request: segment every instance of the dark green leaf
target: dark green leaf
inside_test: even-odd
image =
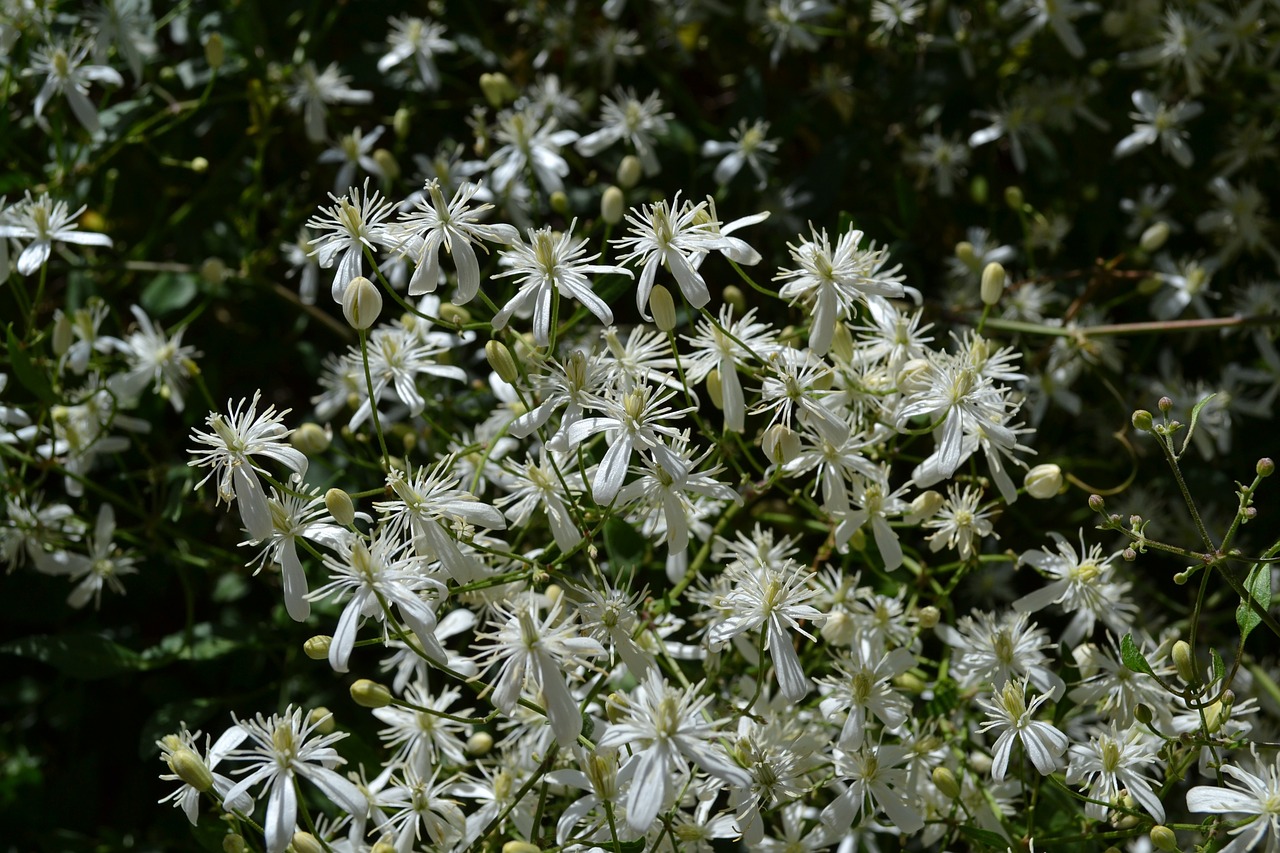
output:
[[[0,652],[43,662],[74,678],[89,679],[109,677],[123,672],[147,668],[147,663],[136,653],[100,635],[92,634],[73,634],[58,636],[31,636],[0,645]]]
[[[1126,667],[1135,672],[1149,674],[1154,674],[1151,667],[1133,640],[1132,634],[1126,633],[1121,640],[1120,649],[1122,661]]]
[[[1213,672],[1215,681],[1220,681],[1224,678],[1226,669],[1224,662],[1216,648],[1210,647],[1210,652]]]
[[[1009,846],[1008,841],[997,833],[961,823],[958,828],[965,837],[979,845],[981,849],[988,849],[1000,851],[1007,850]]]
[[[1269,609],[1272,599],[1271,576],[1270,564],[1255,564],[1250,571],[1244,583],[1245,589],[1264,611]],[[1261,617],[1250,604],[1246,598],[1242,598],[1236,613],[1236,620],[1241,632],[1242,643],[1257,625],[1261,623]]]
[[[6,341],[9,360],[15,376],[19,383],[35,396],[39,400],[47,404],[54,402],[54,396],[45,374],[35,367],[27,351],[10,326],[6,331]]]
[[[198,277],[190,274],[162,273],[154,278],[143,291],[140,297],[141,305],[152,315],[158,315],[184,308],[194,299],[198,292]]]
[[[1209,395],[1197,403],[1193,408],[1191,413],[1190,422],[1181,450],[1178,454],[1179,458],[1184,454],[1189,446],[1196,428],[1197,422],[1202,409],[1216,396],[1216,393]]]
[[[648,541],[630,525],[615,516],[607,521],[604,528],[604,537],[606,549],[606,557],[615,573],[627,573],[638,571],[643,561]]]

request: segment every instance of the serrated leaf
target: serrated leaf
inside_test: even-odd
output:
[[[1005,838],[994,832],[963,824],[958,827],[960,833],[983,848],[1000,851],[1008,850],[1009,843]]]
[[[9,361],[16,379],[25,388],[43,403],[50,404],[54,402],[54,396],[46,375],[36,368],[27,351],[10,326],[6,331],[6,343]]]
[[[1185,454],[1194,434],[1199,416],[1202,410],[1217,394],[1215,392],[1196,403],[1192,410],[1188,429],[1183,444],[1182,448],[1178,455],[1180,457]]]
[[[1264,611],[1269,609],[1272,599],[1271,574],[1270,564],[1259,563],[1253,567],[1246,578],[1244,588]],[[1242,643],[1257,625],[1261,623],[1261,616],[1250,604],[1248,599],[1242,598],[1236,613],[1236,620],[1241,632]]]
[[[1121,659],[1125,666],[1132,671],[1147,674],[1154,674],[1152,668],[1138,648],[1130,633],[1126,633],[1122,638],[1120,644]]]
[[[0,646],[0,652],[43,662],[73,678],[89,680],[117,675],[123,672],[145,669],[149,665],[137,653],[98,634],[71,634],[55,636],[40,635],[23,638]]]

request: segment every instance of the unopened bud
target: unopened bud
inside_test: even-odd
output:
[[[1189,644],[1183,640],[1179,640],[1174,643],[1171,654],[1177,673],[1184,683],[1191,684],[1197,682],[1197,677],[1193,653]]]
[[[1161,825],[1155,825],[1150,831],[1150,838],[1153,845],[1160,850],[1170,853],[1178,853],[1179,849],[1175,832],[1167,826]]]
[[[944,502],[943,496],[935,490],[926,490],[915,497],[910,504],[910,510],[907,516],[907,523],[913,525],[923,520],[931,518],[935,515]]]
[[[624,189],[631,189],[638,183],[643,172],[643,165],[637,156],[629,154],[623,157],[617,169],[617,183]]]
[[[947,798],[953,800],[960,796],[961,788],[953,772],[945,767],[939,766],[934,768],[932,775],[934,786]]]
[[[69,317],[59,309],[55,315],[52,338],[52,345],[54,356],[61,357],[69,350],[74,340],[72,323]]]
[[[747,308],[746,300],[744,292],[738,286],[730,284],[725,286],[721,292],[721,297],[725,303],[731,306],[736,314],[740,315],[746,312]]]
[[[357,276],[350,281],[343,292],[342,298],[343,314],[351,328],[359,330],[366,330],[375,323],[381,313],[383,301],[378,288],[368,279],[362,276]]]
[[[1146,410],[1140,409],[1133,412],[1131,419],[1132,425],[1137,429],[1143,431],[1151,431],[1153,424],[1153,418],[1150,412]]]
[[[601,218],[610,225],[615,225],[622,221],[625,211],[625,198],[622,190],[614,185],[607,186],[602,194],[600,204]]]
[[[1146,228],[1140,237],[1139,244],[1142,250],[1149,253],[1159,250],[1166,242],[1170,234],[1170,227],[1167,222],[1159,221]]]
[[[411,130],[411,123],[412,113],[408,108],[402,107],[397,109],[394,115],[392,124],[394,131],[400,140],[406,140]]]
[[[493,737],[487,732],[479,731],[472,734],[466,741],[466,750],[467,754],[476,757],[485,756],[491,751],[494,745]]]
[[[206,173],[210,164],[206,158],[201,156],[197,156],[190,161],[189,166],[192,171],[198,174]]]
[[[173,751],[167,758],[167,762],[175,774],[184,782],[203,794],[213,788],[213,776],[206,763],[192,750],[184,746]]]
[[[673,298],[669,290],[659,283],[653,287],[649,299],[649,306],[655,322],[659,329],[665,332],[671,332],[676,326],[677,322],[676,311]]]
[[[941,613],[938,607],[930,605],[922,608],[918,611],[917,618],[918,623],[922,629],[930,630],[940,623]]]
[[[455,305],[451,303],[443,303],[439,309],[439,318],[442,323],[456,327],[462,327],[472,321],[472,316],[469,310],[462,306]]]
[[[401,172],[398,162],[394,155],[390,150],[383,148],[375,149],[372,156],[382,175],[386,180],[394,182],[399,179]]]
[[[346,491],[335,487],[330,489],[325,493],[324,500],[326,508],[337,524],[344,527],[350,526],[355,521],[355,510],[353,498]]]
[[[801,447],[800,438],[794,431],[782,424],[775,424],[767,429],[762,438],[762,448],[767,458],[775,465],[784,465],[799,454]]]
[[[237,833],[231,833],[222,837],[222,848],[225,853],[245,853],[247,846],[244,837]]]
[[[712,403],[717,410],[723,410],[723,398],[722,394],[723,390],[722,378],[718,368],[714,368],[709,371],[705,380],[705,384]]]
[[[330,734],[336,729],[336,723],[332,713],[327,707],[319,706],[310,711],[308,715],[308,722],[315,726],[315,730],[321,735]]]
[[[1261,477],[1269,477],[1275,472],[1275,462],[1270,458],[1265,457],[1257,461],[1256,468],[1256,474]]]
[[[1025,203],[1025,198],[1022,189],[1015,185],[1006,188],[1004,195],[1005,203],[1012,209],[1016,211],[1021,211]]]
[[[915,358],[907,361],[898,372],[894,380],[898,390],[902,393],[908,395],[925,391],[931,387],[932,366],[925,359]]]
[[[980,294],[982,302],[988,306],[993,306],[998,303],[1004,291],[1007,276],[1004,267],[998,262],[992,261],[984,268],[981,279]]]
[[[962,241],[956,244],[954,252],[957,259],[966,266],[973,270],[978,265],[979,259],[971,242],[967,241]]]
[[[305,654],[309,659],[319,661],[327,660],[332,641],[332,637],[328,635],[316,635],[305,641],[303,649]]]
[[[290,441],[294,448],[308,456],[315,456],[323,453],[329,448],[331,441],[329,433],[321,426],[313,422],[305,422],[290,435]]]
[[[225,44],[219,32],[213,32],[208,35],[205,42],[204,47],[205,58],[210,68],[216,71],[222,67],[225,61]]]
[[[219,257],[210,257],[203,261],[199,270],[200,277],[205,281],[211,284],[220,284],[228,277],[228,270],[225,263]]]
[[[1101,512],[1105,507],[1105,500],[1101,495],[1093,494],[1088,499],[1088,505],[1094,512]]]
[[[369,853],[398,853],[397,849],[392,843],[385,841],[380,841],[371,846]]]
[[[513,383],[519,378],[519,372],[513,356],[509,349],[502,342],[492,338],[485,346],[486,358],[491,368],[504,382]]]
[[[391,703],[392,696],[389,689],[384,685],[368,679],[359,679],[350,685],[350,694],[354,702],[362,707],[375,709],[385,707]]]
[[[296,831],[293,835],[291,841],[291,847],[294,853],[325,853],[325,849],[315,836],[308,832],[302,831]]]
[[[1029,470],[1024,478],[1024,486],[1028,494],[1034,498],[1042,500],[1048,499],[1057,495],[1063,486],[1063,475],[1061,469],[1057,464],[1045,463],[1036,466]]]
[[[1121,554],[1122,558],[1127,562],[1134,562],[1138,556],[1136,551],[1131,547],[1126,547]]]
[[[1174,402],[1169,396],[1163,396],[1157,401],[1157,406],[1163,414],[1168,415],[1174,406]]]
[[[1149,706],[1144,703],[1138,703],[1134,709],[1134,716],[1137,721],[1144,725],[1149,725],[1152,720],[1152,712]]]
[[[1136,286],[1137,294],[1144,296],[1150,296],[1161,290],[1164,286],[1164,279],[1157,275],[1151,275],[1141,279]]]
[[[480,78],[480,87],[487,102],[495,109],[500,107],[506,102],[515,98],[519,94],[505,74],[498,73],[483,73]]]
[[[569,200],[567,194],[561,190],[552,192],[549,198],[550,207],[554,212],[563,216],[567,216],[571,211]]]
[[[905,672],[895,676],[891,680],[892,684],[898,689],[911,694],[920,694],[924,692],[928,686],[925,681],[918,676],[910,672]]]
[[[512,840],[505,843],[502,848],[502,853],[541,853],[541,848],[532,843],[520,840]]]
[[[829,643],[836,645],[848,645],[857,637],[857,624],[848,613],[841,610],[832,610],[827,616],[819,630],[822,637]]]

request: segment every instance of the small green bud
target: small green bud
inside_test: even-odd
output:
[[[619,164],[617,172],[617,183],[624,189],[631,189],[638,183],[643,172],[643,165],[636,155],[625,155]]]
[[[625,200],[623,192],[620,188],[614,185],[607,186],[602,194],[600,204],[601,218],[610,225],[615,225],[622,221],[625,211]]]
[[[183,781],[199,792],[204,793],[212,789],[213,785],[213,776],[205,762],[193,751],[186,747],[180,747],[171,753],[167,761],[174,773]]]
[[[205,41],[204,50],[206,62],[215,71],[219,70],[223,65],[225,61],[225,45],[220,33],[214,32],[209,34]]]
[[[1064,480],[1061,469],[1057,464],[1045,463],[1036,466],[1029,470],[1024,478],[1024,486],[1028,494],[1034,498],[1041,500],[1049,499],[1056,496],[1062,488]]]
[[[1149,706],[1144,703],[1138,703],[1135,707],[1134,712],[1134,716],[1137,721],[1144,725],[1149,725],[1152,720],[1152,712]]]
[[[892,678],[892,683],[896,688],[912,694],[920,694],[929,687],[920,677],[910,672],[904,672]]]
[[[520,840],[512,840],[505,843],[502,848],[502,853],[541,853],[541,848],[532,843]]]
[[[325,849],[312,833],[302,831],[298,831],[293,834],[291,841],[291,846],[294,853],[324,853]]]
[[[653,287],[649,299],[649,306],[654,318],[655,323],[659,329],[665,332],[670,332],[677,326],[676,310],[673,298],[669,290],[659,283]]]
[[[1167,396],[1162,396],[1157,403],[1159,409],[1164,415],[1168,415],[1174,405],[1173,400]]]
[[[1170,853],[1178,853],[1179,847],[1177,842],[1176,835],[1173,830],[1163,825],[1155,825],[1150,831],[1150,838],[1153,845],[1160,850]]]
[[[460,327],[470,323],[473,318],[469,310],[462,306],[458,306],[451,303],[443,303],[439,309],[439,317],[442,323],[456,327]]]
[[[1196,670],[1193,653],[1190,646],[1185,640],[1179,640],[1174,643],[1171,654],[1177,673],[1184,683],[1193,685],[1197,680]]]
[[[1217,733],[1223,724],[1230,717],[1230,705],[1226,704],[1222,699],[1220,699],[1204,709],[1205,726],[1210,734]]]
[[[338,524],[345,527],[351,525],[355,519],[355,510],[353,498],[346,491],[335,487],[328,490],[324,497],[326,507],[330,514]]]
[[[1166,242],[1170,234],[1170,227],[1167,222],[1160,221],[1151,225],[1144,230],[1139,241],[1140,248],[1147,253],[1151,253],[1160,249]]]
[[[713,406],[718,410],[723,410],[723,391],[722,378],[718,368],[714,368],[709,371],[707,376],[704,381]]]
[[[327,430],[314,422],[305,422],[290,435],[290,441],[294,448],[308,456],[323,454],[330,447],[331,437]]]
[[[479,731],[472,734],[466,741],[466,750],[467,754],[476,757],[485,756],[493,749],[494,743],[493,737],[487,732],[483,731]]]
[[[918,611],[917,618],[918,623],[922,629],[928,630],[934,628],[940,622],[941,614],[939,608],[931,605],[922,608]]]
[[[971,180],[969,188],[970,197],[973,202],[978,205],[984,205],[988,202],[990,189],[988,180],[983,175],[977,175]]]
[[[201,265],[199,272],[200,277],[205,281],[211,284],[221,284],[228,276],[229,272],[226,265],[220,258],[214,257],[209,257]]]
[[[961,788],[953,772],[946,767],[938,766],[932,771],[932,778],[936,788],[947,798],[953,800],[960,796]]]
[[[406,140],[411,130],[411,123],[412,113],[408,108],[402,107],[396,110],[393,119],[393,129],[397,136],[401,140]]]
[[[1101,495],[1093,494],[1088,498],[1088,505],[1094,512],[1101,512],[1105,507],[1105,500]]]
[[[68,351],[74,341],[73,326],[70,317],[60,310],[56,310],[52,338],[52,348],[55,356],[60,357]]]
[[[390,150],[383,148],[374,149],[372,156],[385,179],[393,182],[399,179],[401,172],[398,162],[394,155]]]
[[[376,322],[384,304],[379,290],[370,280],[362,276],[357,276],[348,283],[342,295],[343,314],[350,326],[358,330],[366,330]]]
[[[1004,267],[998,262],[993,261],[987,264],[982,273],[980,292],[982,302],[988,306],[993,306],[998,303],[1004,291],[1007,277]]]
[[[482,92],[487,102],[495,109],[501,107],[504,103],[517,97],[518,93],[505,74],[499,72],[482,74],[479,81]]]
[[[747,308],[745,294],[740,288],[735,285],[727,285],[722,290],[721,295],[724,302],[733,308],[735,314],[740,315],[746,312]]]
[[[504,382],[513,383],[519,378],[519,372],[512,353],[502,342],[492,338],[485,346],[486,358],[491,368]]]
[[[1256,467],[1256,474],[1260,477],[1269,477],[1275,472],[1275,463],[1271,458],[1265,457],[1258,460]]]
[[[1164,286],[1164,280],[1158,276],[1146,276],[1138,282],[1136,289],[1139,295],[1145,296],[1149,296],[1154,294]]]
[[[1134,427],[1141,431],[1150,431],[1153,426],[1153,418],[1151,413],[1146,410],[1140,409],[1134,411],[1131,418],[1131,422]]]
[[[201,156],[197,156],[190,161],[189,166],[192,171],[198,174],[206,173],[210,164],[206,158]]]
[[[551,209],[555,212],[563,216],[567,216],[571,211],[569,200],[567,194],[561,190],[557,190],[551,194],[549,200]]]
[[[350,694],[354,702],[362,707],[374,709],[384,707],[390,704],[392,699],[390,691],[386,686],[368,679],[359,679],[350,685]]]
[[[247,848],[245,840],[242,835],[235,833],[231,833],[223,837],[222,846],[224,853],[245,853]]]
[[[976,268],[979,260],[976,254],[975,249],[972,243],[968,241],[961,241],[955,245],[954,253],[956,258],[968,267],[972,269]]]
[[[370,848],[370,853],[398,853],[394,845],[385,841],[379,841]]]
[[[1011,186],[1006,188],[1004,195],[1005,203],[1012,209],[1016,211],[1021,211],[1025,204],[1025,199],[1024,194],[1020,187],[1016,186]]]
[[[332,637],[328,635],[317,635],[308,639],[304,644],[304,653],[309,659],[319,661],[327,660],[332,641]]]
[[[322,705],[311,710],[308,715],[308,722],[316,726],[316,730],[319,734],[323,735],[332,733],[336,728],[335,720],[331,711]]]

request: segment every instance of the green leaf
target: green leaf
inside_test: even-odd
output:
[[[1224,678],[1226,669],[1224,662],[1216,648],[1210,646],[1210,652],[1213,672],[1215,681],[1220,681]]]
[[[184,308],[197,296],[199,279],[197,275],[174,273],[160,273],[148,284],[140,296],[140,301],[145,310],[153,316]]]
[[[638,571],[642,565],[648,542],[635,528],[615,516],[607,521],[603,530],[607,558],[615,574],[630,573]]]
[[[1178,455],[1179,459],[1184,454],[1189,446],[1196,428],[1197,422],[1202,409],[1217,395],[1215,393],[1209,395],[1197,403],[1193,408],[1191,413],[1190,422],[1183,444],[1182,448]]]
[[[194,625],[189,636],[186,631],[178,631],[163,638],[155,645],[143,651],[139,657],[150,666],[160,666],[176,660],[208,660],[223,656],[240,648],[243,643],[232,638],[216,635],[210,623],[205,622]]]
[[[614,848],[622,853],[642,853],[646,848],[646,840],[642,838],[634,840],[618,842]]]
[[[1251,597],[1260,605],[1262,610],[1269,610],[1272,599],[1271,576],[1270,564],[1259,563],[1254,565],[1245,580],[1244,587]],[[1261,623],[1261,617],[1250,604],[1247,598],[1242,598],[1236,612],[1236,620],[1241,632],[1242,643],[1257,625]]]
[[[0,652],[43,662],[52,666],[67,676],[86,680],[109,677],[125,672],[147,668],[147,662],[135,652],[110,640],[104,636],[95,634],[70,634],[56,636],[38,635],[19,639],[0,646]]]
[[[1137,646],[1130,633],[1126,633],[1120,641],[1120,650],[1122,661],[1127,668],[1135,672],[1149,674],[1154,674],[1151,667]]]
[[[961,823],[958,828],[961,834],[982,848],[1000,851],[1009,849],[1009,842],[997,833]]]
[[[12,326],[6,329],[6,342],[9,360],[17,380],[40,401],[47,404],[53,403],[55,399],[46,375],[35,367],[26,349],[14,333]]]

